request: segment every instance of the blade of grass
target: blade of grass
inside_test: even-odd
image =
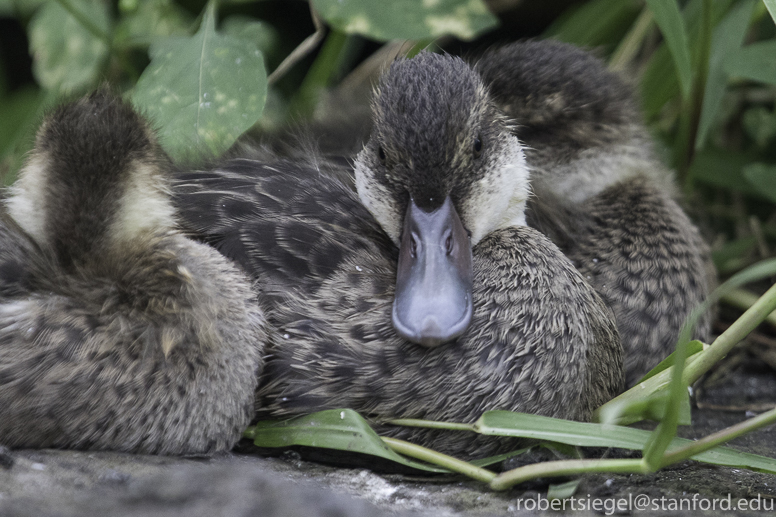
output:
[[[683,99],[687,100],[690,96],[692,85],[692,70],[688,40],[684,22],[676,0],[647,0],[647,5],[654,16],[655,20],[661,31],[674,61],[676,72],[679,79],[680,87]]]
[[[776,0],[763,0],[763,2],[767,9],[770,15],[774,22],[775,24],[776,22]]]
[[[650,9],[644,8],[628,33],[623,39],[611,56],[609,63],[609,67],[613,70],[622,70],[627,64],[631,62],[641,46],[653,23],[654,18]]]

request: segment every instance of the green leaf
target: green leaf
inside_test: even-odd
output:
[[[231,16],[222,22],[220,28],[223,33],[246,41],[252,41],[265,56],[272,54],[278,51],[280,40],[280,35],[276,29],[271,25],[265,22],[244,16]]]
[[[596,46],[606,43],[615,32],[621,38],[623,27],[627,28],[639,11],[639,6],[637,2],[618,0],[593,0],[570,12],[559,17],[557,21],[545,30],[542,37],[549,37],[580,46],[587,47]]]
[[[634,450],[643,450],[653,432],[621,426],[568,421],[548,417],[503,411],[488,411],[474,424],[478,432],[487,435],[529,438],[555,441],[577,446],[598,447],[613,447]],[[743,468],[768,473],[776,473],[776,460],[762,456],[742,452],[726,447],[719,448],[692,456],[692,460],[718,465]],[[691,444],[692,440],[673,438],[669,451],[673,449]]]
[[[109,52],[106,42],[95,35],[60,5],[56,2],[48,2],[39,9],[29,24],[30,50],[33,57],[33,72],[38,83],[47,89],[66,94],[83,91],[96,85],[100,77],[100,72]],[[84,0],[80,2],[73,2],[72,7],[77,10],[97,28],[107,34],[110,30],[110,7],[107,2],[98,0]]]
[[[765,5],[768,11],[775,23],[776,23],[776,0],[762,0]]]
[[[127,2],[123,2],[119,5],[124,6],[121,19],[116,28],[114,40],[117,44],[128,46],[144,46],[149,45],[157,38],[175,35],[187,35],[194,18],[190,14],[171,0],[146,0],[141,2],[135,2],[130,6],[126,6]]]
[[[677,2],[673,0],[647,0],[647,5],[652,12],[666,42],[674,62],[683,97],[689,98],[692,82],[692,71],[688,39],[684,24]]]
[[[674,364],[675,358],[675,352],[673,352],[642,377],[637,384],[642,382],[651,377],[665,370]],[[695,340],[688,343],[688,352],[687,350],[688,359],[693,355],[702,351],[705,343]]]
[[[725,67],[731,56],[738,53],[749,25],[753,8],[755,4],[754,0],[744,0],[734,6],[731,10],[714,30],[710,51],[710,57],[707,80],[704,92],[703,104],[695,142],[696,149],[700,149],[703,145],[721,104],[728,82],[728,74]]]
[[[238,137],[259,119],[266,99],[267,82],[262,55],[253,41],[220,34],[215,31],[215,14],[212,2],[208,7],[199,31],[193,37],[169,37],[154,43],[150,48],[151,62],[138,81],[132,96],[133,103],[152,118],[160,128],[160,140],[166,151],[175,159],[193,159],[207,154],[218,155],[234,143]]]
[[[548,488],[547,495],[547,499],[552,500],[562,500],[571,498],[576,492],[581,481],[581,479],[576,479],[560,484],[551,484]]]
[[[323,19],[337,30],[351,34],[358,34],[377,40],[408,39],[412,40],[431,39],[444,35],[452,35],[464,40],[470,40],[479,34],[496,26],[498,21],[481,0],[436,0],[432,1],[402,0],[383,1],[365,0],[313,0],[313,4]]]
[[[743,175],[750,184],[763,196],[775,203],[776,203],[776,166],[762,163],[753,163],[743,168]]]
[[[285,448],[293,446],[318,447],[366,454],[383,458],[409,467],[428,472],[449,473],[448,470],[428,465],[405,458],[388,448],[362,417],[354,411],[349,409],[323,411],[286,420],[261,421],[247,431],[248,436],[252,435],[255,445],[266,448]]]
[[[730,55],[724,64],[724,69],[731,77],[747,79],[761,82],[769,84],[776,84],[776,64],[774,61],[774,52],[776,52],[776,40],[767,40],[749,45]]]
[[[647,120],[654,120],[665,105],[679,93],[679,85],[672,56],[664,41],[652,55],[642,76],[640,88],[644,113]],[[704,5],[703,0],[692,0],[686,4],[682,13],[689,41],[694,42],[699,38],[701,31],[702,10]],[[715,0],[711,2],[712,12],[712,21],[715,25],[723,16],[732,2],[731,0]]]

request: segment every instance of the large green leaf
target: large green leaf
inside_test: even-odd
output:
[[[731,56],[738,53],[750,22],[752,10],[754,6],[754,0],[744,0],[734,6],[731,10],[714,30],[710,53],[710,57],[707,80],[705,87],[702,110],[696,137],[695,148],[701,148],[704,143],[721,104],[728,82],[728,74],[725,69],[726,64]]]
[[[662,33],[673,59],[684,99],[689,98],[692,82],[692,70],[688,40],[683,19],[676,0],[647,0],[647,5],[652,12],[656,22]]]
[[[488,411],[475,424],[476,431],[486,435],[518,437],[555,441],[576,446],[599,447],[613,447],[634,450],[643,450],[653,432],[621,426],[568,421],[548,417],[503,411]],[[756,471],[776,474],[776,460],[762,456],[741,452],[725,446],[695,455],[692,459],[701,462],[725,466],[745,468]],[[691,444],[692,440],[674,438],[668,451]]]
[[[265,448],[285,448],[293,446],[317,447],[366,454],[383,458],[409,467],[428,472],[449,473],[448,470],[428,465],[405,458],[388,448],[381,439],[358,413],[349,409],[327,410],[286,420],[261,421],[246,431],[246,435],[253,438],[255,445]]]
[[[255,42],[249,39],[219,34],[215,30],[215,10],[211,2],[208,7],[199,31],[193,37],[171,37],[154,43],[150,49],[151,61],[136,85],[132,98],[135,105],[150,116],[160,128],[161,144],[174,159],[193,159],[204,154],[218,155],[232,145],[237,138],[257,121],[262,112],[266,97],[266,74],[262,55]]]
[[[33,72],[38,83],[47,89],[63,93],[79,92],[95,86],[100,76],[100,72],[109,52],[106,42],[84,26],[82,20],[78,20],[56,2],[47,2],[37,11],[29,25],[30,48],[33,59]],[[108,1],[98,0],[84,0],[70,3],[73,9],[77,9],[83,19],[91,23],[93,27],[107,35],[110,31],[110,7]]]
[[[444,35],[452,35],[465,40],[470,40],[482,32],[496,26],[497,18],[492,15],[481,0],[433,0],[429,1],[407,0],[376,1],[371,0],[313,0],[313,4],[322,17],[337,30],[347,33],[353,33],[379,40],[404,39],[418,40],[423,39],[431,39]]]

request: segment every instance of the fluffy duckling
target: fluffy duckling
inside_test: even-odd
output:
[[[611,312],[563,254],[547,238],[525,224],[524,208],[530,192],[523,148],[477,74],[459,58],[421,52],[416,58],[396,61],[382,77],[373,107],[374,132],[355,162],[356,192],[338,175],[305,163],[282,161],[267,163],[247,157],[233,159],[212,170],[180,174],[175,197],[188,224],[262,283],[270,331],[267,366],[258,393],[259,416],[286,416],[345,406],[378,418],[409,417],[470,422],[492,408],[583,420],[623,387],[621,348]],[[486,455],[500,448],[492,437],[386,426],[381,431],[455,454]]]
[[[627,384],[632,384],[673,350],[681,327],[689,313],[708,295],[716,280],[708,249],[694,225],[677,203],[672,175],[655,156],[652,142],[643,124],[630,88],[591,54],[570,45],[551,41],[535,41],[512,44],[485,54],[476,67],[490,91],[495,103],[516,122],[514,132],[526,146],[526,157],[532,172],[533,199],[529,200],[528,222],[550,236],[614,312],[623,344]],[[695,329],[695,338],[708,341],[711,320],[708,314]]]
[[[15,447],[98,449],[157,454],[202,454],[231,448],[253,415],[254,392],[263,361],[264,321],[249,279],[212,248],[184,237],[176,229],[175,212],[167,191],[169,164],[146,123],[128,105],[102,90],[74,103],[58,108],[44,121],[36,137],[35,148],[0,212],[0,444]]]

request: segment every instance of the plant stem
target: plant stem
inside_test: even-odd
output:
[[[540,477],[554,477],[596,472],[639,473],[646,473],[650,472],[641,459],[587,459],[583,460],[566,460],[538,463],[525,466],[504,472],[496,476],[490,483],[490,488],[498,491],[507,489],[517,484]]]
[[[759,415],[702,438],[689,445],[671,451],[664,455],[661,462],[661,468],[690,458],[698,454],[706,451],[740,436],[776,422],[776,408]]]
[[[433,421],[420,419],[391,419],[384,422],[389,424],[410,427],[419,427],[431,429],[439,429],[465,431],[470,431],[475,432],[474,424],[469,424]]]
[[[721,297],[721,301],[726,303],[731,306],[743,310],[747,310],[758,300],[759,296],[753,292],[743,289],[735,289]],[[763,320],[776,327],[776,312],[772,312]]]
[[[693,383],[716,363],[720,360],[740,341],[755,328],[770,314],[776,309],[776,283],[726,330],[716,339],[708,349],[704,351],[698,359],[687,366],[684,376],[685,381],[688,385]]]
[[[398,453],[430,463],[467,476],[486,483],[489,483],[496,478],[496,474],[486,469],[475,466],[469,463],[424,447],[401,440],[387,437],[381,437],[384,443],[393,450]]]
[[[650,28],[652,27],[653,15],[649,8],[645,6],[630,30],[610,58],[609,67],[613,70],[621,70],[629,63],[633,60]]]

